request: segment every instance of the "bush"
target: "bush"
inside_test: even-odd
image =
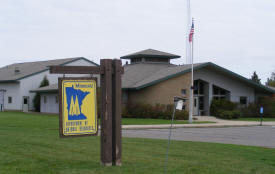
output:
[[[240,111],[236,110],[237,106],[237,104],[225,99],[217,100],[213,99],[210,108],[210,112],[212,116],[216,116],[216,117],[224,119],[228,119],[239,118],[240,116]]]
[[[217,117],[224,119],[236,119],[240,117],[240,111],[238,110],[228,111],[230,110],[219,110],[219,113]]]
[[[260,97],[256,103],[254,104],[250,104],[246,107],[241,109],[241,116],[244,117],[260,117],[260,112],[259,114],[260,108],[260,107],[264,107],[264,111],[263,116],[266,117],[274,118],[275,116],[275,98],[269,97]]]
[[[151,104],[140,103],[136,103],[134,104],[129,104],[126,106],[122,108],[122,117],[127,118],[150,118],[167,119],[171,119],[173,112],[174,105],[172,105],[156,104],[155,106],[149,105]],[[181,120],[185,120],[188,119],[188,113],[185,111],[176,111],[175,114],[175,119]]]
[[[178,120],[188,120],[189,116],[189,115],[187,111],[178,111],[178,109],[175,113],[175,119]]]

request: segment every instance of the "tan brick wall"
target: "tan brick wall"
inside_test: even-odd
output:
[[[147,87],[137,91],[129,91],[128,100],[131,103],[141,103],[139,102],[155,105],[156,103],[165,104],[173,104],[173,97],[176,96],[189,98],[190,86],[190,73],[186,73],[186,74],[173,78],[167,80],[159,83],[152,86]],[[182,89],[186,89],[186,95],[184,96],[180,93]],[[189,103],[187,99],[187,103],[186,107],[187,111],[189,107]]]

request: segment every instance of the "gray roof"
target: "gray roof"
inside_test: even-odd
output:
[[[56,65],[63,65],[76,61],[80,59],[84,59],[96,65],[98,65],[97,64],[83,57],[76,57],[74,58],[57,59],[53,60],[43,61],[32,62],[18,63],[13,64],[0,68],[0,82],[16,82],[16,81],[35,74],[38,73],[45,71],[49,69],[49,66]],[[20,72],[19,73],[15,73],[15,71],[17,68]]]
[[[37,89],[32,90],[29,92],[57,92],[58,90],[58,84],[52,84],[52,85],[41,87]]]
[[[124,66],[124,73],[122,76],[122,88],[132,90],[138,90],[161,82],[178,76],[182,75],[191,71],[191,65],[183,65],[179,66],[171,64],[146,63],[139,63],[137,64],[130,64]],[[256,89],[264,92],[271,93],[275,93],[275,89],[256,83],[240,75],[228,70],[213,63],[209,62],[203,63],[194,64],[194,69],[195,71],[200,69],[206,67],[212,68],[219,72],[224,73],[239,80]],[[56,84],[34,90],[31,92],[44,92],[57,91],[58,88]]]
[[[125,88],[129,88],[140,89],[151,85],[151,83],[157,83],[162,80],[165,80],[171,76],[175,75],[178,73],[188,70],[190,70],[191,66],[192,65],[184,65],[180,66],[169,64],[144,63],[140,63],[138,64],[132,64],[124,66],[124,73],[122,76],[122,87]],[[194,67],[201,65],[202,63],[198,64],[194,64]]]
[[[143,50],[135,53],[129,54],[125,56],[119,57],[122,59],[127,59],[143,57],[150,57],[167,58],[172,59],[176,58],[180,58],[180,56],[178,55],[173,54],[169,53],[156,50],[152,49],[145,49],[147,50]]]

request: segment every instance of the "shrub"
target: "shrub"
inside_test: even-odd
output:
[[[227,119],[239,118],[241,114],[240,111],[236,110],[237,106],[237,104],[225,99],[217,100],[213,99],[210,107],[210,111],[211,115],[218,117],[218,118]]]
[[[214,101],[213,99],[210,107],[210,114],[214,116],[217,116],[218,115],[220,111],[218,110],[224,110],[229,111],[233,110],[237,108],[237,104],[234,103],[228,100],[224,99],[218,100],[214,99]]]
[[[122,109],[122,117],[129,118],[152,118],[167,119],[171,119],[173,112],[174,105],[171,105],[157,104],[153,106],[149,104],[141,103],[136,103],[134,104],[129,104]],[[181,120],[185,120],[188,119],[188,113],[185,111],[176,111],[175,114],[175,119]]]
[[[240,111],[238,110],[228,111],[230,110],[219,110],[219,113],[217,117],[224,119],[236,119],[240,117]]]
[[[178,120],[188,120],[189,116],[189,115],[187,111],[178,111],[178,109],[175,113],[175,119]]]
[[[260,107],[264,107],[264,111],[263,116],[266,117],[275,117],[275,98],[269,97],[260,97],[256,103],[254,104],[250,104],[246,107],[241,109],[241,116],[244,117],[260,117],[260,112],[259,114],[260,108]]]

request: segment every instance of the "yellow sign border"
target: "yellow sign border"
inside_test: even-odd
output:
[[[89,78],[81,77],[83,78],[76,77],[78,78],[69,77],[67,78],[59,78],[59,84],[58,82],[59,90],[59,129],[60,137],[62,138],[71,137],[88,136],[97,135],[98,131],[97,109],[97,97],[96,93],[97,83],[97,79],[95,78]],[[85,81],[87,82],[91,82],[95,83],[94,92],[94,109],[95,113],[94,117],[95,123],[93,126],[95,127],[95,131],[76,133],[70,133],[68,134],[64,133],[65,122],[64,115],[64,102],[66,102],[66,100],[63,100],[64,95],[64,91],[63,86],[64,88],[64,82],[69,82],[67,81],[74,82],[81,82]]]

